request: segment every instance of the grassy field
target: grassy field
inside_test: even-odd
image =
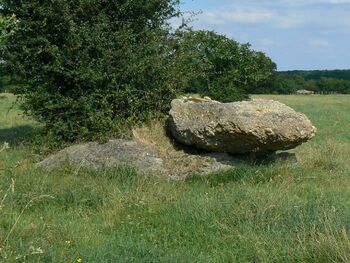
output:
[[[241,165],[233,170],[212,175],[206,178],[192,177],[184,181],[174,181],[153,177],[143,177],[130,169],[122,168],[101,172],[81,172],[65,168],[49,173],[35,169],[33,164],[40,158],[26,141],[34,131],[35,123],[21,116],[17,106],[12,106],[15,97],[9,95],[0,95],[0,262],[350,262],[350,96],[259,96],[278,100],[308,115],[318,129],[318,134],[312,141],[296,149],[301,163],[279,163],[253,166]],[[5,142],[9,143],[9,150],[2,146]]]

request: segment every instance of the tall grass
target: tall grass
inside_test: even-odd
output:
[[[318,128],[318,133],[314,140],[294,150],[300,157],[300,163],[278,163],[253,166],[241,164],[232,170],[205,177],[192,176],[183,181],[175,181],[164,178],[140,176],[133,169],[124,167],[100,172],[77,171],[67,167],[48,173],[35,169],[33,164],[38,160],[30,145],[21,143],[27,138],[21,135],[21,125],[36,125],[30,120],[20,117],[16,106],[8,112],[14,97],[0,98],[0,146],[6,141],[10,143],[10,148],[0,152],[0,220],[0,261],[9,262],[350,262],[350,136],[350,96],[336,96],[269,96],[306,113]]]

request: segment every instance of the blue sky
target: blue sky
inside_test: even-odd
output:
[[[255,50],[263,51],[277,63],[279,70],[308,69],[350,69],[350,0],[244,0],[182,0],[182,11],[202,11],[196,16],[192,26],[196,29],[204,29],[213,30],[243,43],[249,42]]]

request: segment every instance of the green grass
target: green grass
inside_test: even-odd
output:
[[[318,129],[318,134],[312,141],[294,150],[300,157],[300,164],[279,163],[256,166],[241,165],[230,171],[214,174],[208,177],[191,177],[184,181],[174,181],[153,177],[144,177],[127,168],[122,168],[101,172],[79,172],[63,167],[59,170],[49,173],[34,169],[34,164],[39,158],[28,143],[21,143],[34,133],[35,123],[20,116],[17,106],[11,108],[13,97],[0,98],[0,146],[5,141],[10,142],[11,148],[0,152],[0,262],[80,262],[122,262],[350,262],[350,96],[336,96],[262,96],[279,100],[308,115]]]

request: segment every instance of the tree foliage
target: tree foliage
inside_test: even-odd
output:
[[[189,31],[183,33],[180,40],[178,50],[182,55],[182,64],[187,66],[186,70],[191,74],[187,77],[188,82],[185,88],[186,92],[202,94],[224,102],[236,101],[247,98],[247,92],[254,87],[257,87],[267,80],[272,76],[276,66],[264,53],[251,50],[250,44],[241,44],[224,36],[211,31]]]
[[[14,14],[10,15],[4,15],[0,13],[0,92],[2,92],[6,90],[10,84],[10,76],[7,74],[4,61],[4,55],[6,46],[5,44],[8,37],[12,35],[15,31],[17,24],[17,19],[15,15]],[[1,9],[1,4],[0,7]]]
[[[97,134],[116,130],[121,125],[142,121],[159,114],[166,113],[169,109],[170,101],[182,92],[192,92],[210,96],[221,101],[231,101],[246,98],[249,88],[260,86],[271,76],[276,66],[264,53],[252,51],[247,43],[243,45],[213,32],[185,30],[173,30],[168,20],[179,15],[179,0],[66,0],[50,1],[28,0],[17,1],[9,0],[2,0],[0,11],[2,16],[15,18],[16,26],[15,30],[4,30],[8,33],[2,44],[1,53],[6,69],[17,82],[13,92],[22,96],[24,110],[45,125],[46,129],[53,137],[55,141],[91,138]]]
[[[88,137],[96,132],[111,130],[117,121],[136,121],[158,112],[165,112],[171,99],[175,96],[178,85],[173,76],[169,56],[172,49],[169,41],[170,29],[167,22],[170,18],[178,15],[177,0],[143,0],[139,1],[125,0],[110,1],[106,0],[84,0],[36,1],[29,0],[19,1],[3,0],[2,15],[15,14],[18,20],[17,31],[7,38],[6,49],[4,56],[8,68],[21,79],[22,83],[15,92],[24,96],[24,109],[38,120],[44,123],[57,139],[73,140],[80,137]]]

